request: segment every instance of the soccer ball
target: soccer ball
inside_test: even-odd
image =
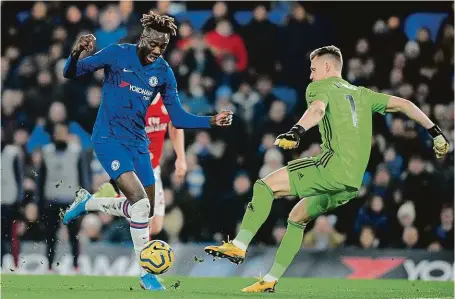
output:
[[[171,267],[175,257],[174,253],[172,249],[166,242],[159,240],[152,240],[146,244],[141,252],[140,259],[141,267],[149,273],[154,274],[163,274]]]

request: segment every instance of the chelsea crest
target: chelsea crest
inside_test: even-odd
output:
[[[150,77],[149,81],[149,85],[152,87],[156,87],[158,84],[158,80],[156,76],[151,76],[153,77]]]

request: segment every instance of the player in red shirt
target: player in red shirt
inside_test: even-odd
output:
[[[157,94],[147,110],[145,121],[146,125],[145,130],[150,141],[149,148],[151,161],[155,179],[155,192],[154,211],[153,215],[149,220],[150,236],[157,234],[162,230],[165,211],[165,205],[164,192],[161,177],[160,161],[162,153],[166,132],[168,130],[170,139],[176,152],[175,171],[176,178],[180,181],[184,179],[187,169],[184,146],[184,133],[183,129],[177,129],[173,126],[160,94]],[[116,196],[121,197],[120,192],[113,180],[102,185],[94,195],[94,197],[108,199]],[[114,208],[109,213],[116,216],[122,216],[129,218],[130,205],[125,201],[116,212]]]
[[[165,205],[164,192],[161,177],[160,161],[167,128],[169,132],[169,136],[176,154],[175,168],[176,168],[175,174],[179,180],[183,180],[187,170],[184,146],[184,129],[177,129],[173,126],[167,111],[159,93],[152,102],[147,111],[146,116],[146,133],[150,141],[149,148],[152,165],[155,178],[155,197],[154,212],[153,216],[150,220],[150,235],[158,234],[162,229],[165,210]]]

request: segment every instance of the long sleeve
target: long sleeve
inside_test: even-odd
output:
[[[178,94],[176,80],[173,72],[171,68],[168,68],[165,80],[165,83],[160,92],[163,99],[163,102],[170,116],[172,122],[175,128],[180,129],[188,129],[207,128],[211,128],[210,121],[211,116],[199,116],[191,114],[185,111],[182,106]]]
[[[104,67],[109,64],[114,56],[115,49],[119,45],[111,45],[107,47],[86,58],[79,60],[79,55],[70,55],[67,60],[64,67],[63,74],[65,78],[75,78],[86,74],[91,73]]]
[[[247,67],[248,61],[248,54],[243,40],[239,35],[238,37],[235,41],[235,49],[234,54],[237,60],[236,67],[239,72],[240,72],[244,71]]]
[[[26,145],[26,149],[29,154],[36,150],[38,148],[51,142],[50,136],[46,131],[43,125],[36,125],[31,134],[29,140],[28,140]]]
[[[69,124],[69,128],[70,132],[76,134],[80,139],[80,140],[82,147],[84,150],[89,148],[92,146],[91,139],[91,135],[84,130],[79,123],[75,122],[72,122]]]

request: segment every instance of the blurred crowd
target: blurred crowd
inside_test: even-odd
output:
[[[307,133],[298,151],[284,152],[273,146],[275,136],[288,130],[299,119],[306,108],[304,93],[309,77],[309,51],[333,42],[328,35],[321,34],[322,24],[299,3],[292,3],[281,27],[268,20],[268,7],[259,4],[254,8],[252,21],[239,26],[225,2],[218,2],[213,5],[212,17],[197,31],[189,21],[178,22],[178,36],[172,40],[165,55],[176,75],[181,101],[187,111],[201,115],[213,114],[225,108],[235,112],[232,129],[216,128],[208,131],[186,130],[185,137],[188,172],[184,181],[176,180],[173,174],[175,157],[170,142],[166,141],[161,164],[165,189],[166,213],[163,232],[154,237],[174,242],[209,242],[234,236],[251,196],[254,181],[285,165],[290,159],[318,154],[320,138],[316,128]],[[68,205],[78,185],[93,191],[109,179],[91,150],[90,137],[101,99],[102,70],[77,80],[63,79],[62,68],[73,44],[81,34],[92,33],[96,36],[96,48],[100,49],[112,43],[137,41],[142,29],[139,20],[141,13],[130,0],[112,3],[65,5],[59,2],[36,2],[19,21],[3,24],[1,66],[2,231],[2,255],[9,242],[14,250],[17,240],[46,241],[51,248],[56,240],[75,239],[81,242],[108,242],[125,244],[130,242],[128,222],[105,214],[90,214],[70,228],[60,226],[59,217],[63,206]],[[359,198],[328,215],[320,217],[308,227],[303,248],[327,249],[341,246],[411,248],[422,248],[430,250],[453,249],[453,158],[454,116],[453,88],[454,32],[453,13],[442,24],[434,41],[428,28],[420,28],[415,40],[408,40],[403,31],[403,19],[397,16],[376,20],[368,35],[351,36],[357,42],[341,49],[344,54],[344,76],[349,82],[410,99],[438,124],[451,141],[450,154],[437,161],[432,151],[432,142],[424,129],[401,115],[375,116],[371,155]],[[297,198],[288,197],[275,202],[270,216],[255,239],[257,243],[275,245],[283,238],[287,216]],[[293,88],[297,94],[297,104],[292,107],[272,90],[278,85]],[[160,14],[170,14],[171,2],[160,1],[153,10]]]

